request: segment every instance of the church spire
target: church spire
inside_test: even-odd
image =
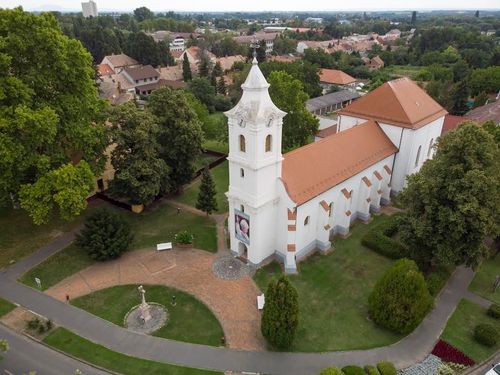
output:
[[[249,90],[257,90],[268,89],[270,85],[266,80],[259,67],[257,59],[254,55],[252,63],[252,66],[248,75],[245,81],[241,87],[244,91]]]

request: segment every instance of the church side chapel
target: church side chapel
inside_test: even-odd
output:
[[[286,114],[274,105],[268,93],[269,85],[254,59],[251,69],[242,87],[243,95],[237,105],[227,112],[229,132],[229,190],[226,194],[229,202],[229,220],[230,246],[233,254],[246,257],[251,264],[258,266],[269,258],[274,256],[284,263],[286,273],[297,272],[297,263],[315,250],[326,252],[331,248],[330,238],[336,234],[346,235],[352,222],[356,219],[367,221],[372,213],[380,210],[381,205],[389,204],[391,195],[399,192],[405,185],[406,176],[418,171],[426,160],[433,156],[435,142],[440,135],[446,111],[409,78],[403,78],[385,83],[339,112],[338,130],[335,134],[287,153],[281,154],[282,120]]]

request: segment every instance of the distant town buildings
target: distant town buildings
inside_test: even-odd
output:
[[[92,17],[97,17],[98,15],[97,7],[96,3],[92,0],[87,1],[89,2],[82,2],[82,9],[83,17],[87,18]]]

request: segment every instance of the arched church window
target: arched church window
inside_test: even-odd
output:
[[[331,202],[330,204],[330,208],[329,215],[332,216],[333,216],[334,202]]]
[[[433,148],[434,140],[433,137],[430,141],[428,150],[427,154],[427,158],[430,158],[432,154]]]
[[[309,224],[309,220],[310,218],[311,217],[307,216],[304,221],[304,226],[308,225]]]
[[[419,146],[416,157],[415,162],[415,167],[417,167],[419,163],[420,155],[422,146]]]
[[[266,136],[265,145],[265,152],[270,152],[272,149],[272,135],[268,135]]]
[[[240,151],[242,152],[246,152],[246,141],[244,136],[242,135],[239,136],[239,141]]]

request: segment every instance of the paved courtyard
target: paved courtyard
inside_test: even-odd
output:
[[[169,251],[158,252],[150,249],[127,252],[119,259],[102,263],[97,263],[67,278],[57,285],[47,290],[46,293],[62,301],[66,299],[66,294],[74,298],[102,289],[116,285],[127,284],[157,284],[171,286],[190,293],[206,304],[217,317],[222,326],[226,337],[226,341],[230,348],[257,351],[265,350],[265,342],[260,332],[260,314],[256,306],[256,298],[260,291],[249,276],[244,276],[237,280],[225,280],[217,277],[213,274],[212,265],[222,254],[217,255],[194,249],[176,249]]]

